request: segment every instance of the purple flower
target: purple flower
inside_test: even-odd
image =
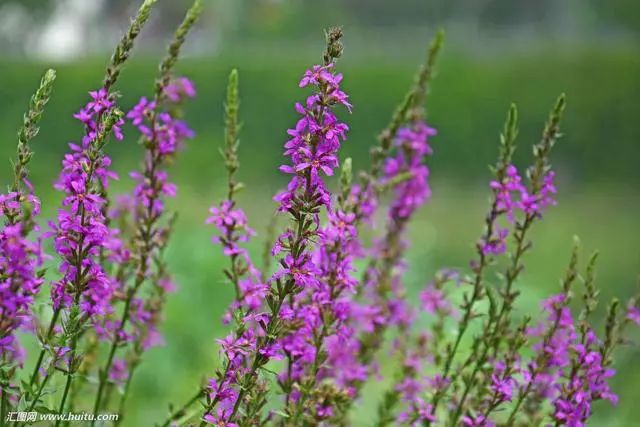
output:
[[[42,263],[42,254],[40,240],[32,241],[28,239],[28,231],[23,222],[13,223],[10,219],[5,226],[0,230],[0,355],[2,360],[20,362],[24,353],[14,335],[17,330],[27,324],[31,314],[29,309],[40,289],[43,280],[38,273],[38,269]],[[11,206],[11,202],[6,199],[6,206]],[[21,209],[17,205],[15,209]],[[33,220],[32,216],[29,221]]]
[[[442,312],[447,311],[451,309],[451,305],[447,300],[442,290],[438,289],[432,284],[422,291],[420,295],[420,299],[422,304],[422,308],[426,311],[431,314],[435,314],[438,312]]]
[[[328,366],[333,367],[321,376],[329,375],[336,380],[337,384],[346,388],[348,392],[352,385],[358,382],[362,382],[366,380],[368,375],[368,369],[359,361],[357,356],[360,348],[360,344],[357,340],[344,334],[327,336],[326,343],[326,348],[328,356]]]
[[[395,143],[399,148],[397,156],[387,159],[385,166],[385,176],[388,181],[400,177],[400,182],[394,185],[395,197],[390,211],[391,219],[409,218],[415,210],[424,204],[431,195],[431,191],[428,182],[429,170],[423,163],[426,156],[431,154],[432,150],[428,143],[429,136],[435,135],[436,131],[421,121],[412,126],[399,129],[397,133]],[[402,179],[401,175],[408,175]]]
[[[410,401],[414,400],[418,395],[420,393],[424,390],[424,386],[422,382],[417,380],[413,378],[406,378],[396,386],[396,390],[401,394],[403,400]]]
[[[553,416],[555,420],[571,425],[579,426],[584,425],[591,414],[593,401],[605,399],[616,405],[618,398],[611,391],[607,380],[614,375],[615,371],[605,366],[600,350],[601,344],[592,330],[588,329],[582,333],[581,339],[571,345],[572,355],[571,368],[564,374],[565,382],[558,381],[556,386],[558,390],[557,397],[552,401],[555,409]]]
[[[225,316],[225,324],[231,320],[233,311],[245,310],[249,313],[262,307],[269,287],[262,282],[260,273],[254,266],[248,253],[239,243],[248,241],[255,233],[248,225],[244,211],[234,208],[235,204],[232,200],[223,200],[219,206],[212,206],[210,210],[211,216],[206,220],[206,224],[215,224],[218,234],[214,236],[212,240],[223,247],[223,253],[227,256],[232,257],[232,268],[239,274],[233,279],[236,290],[236,299]]]
[[[370,223],[377,208],[378,202],[374,189],[370,186],[363,190],[360,185],[354,185],[349,196],[350,203],[355,206],[359,216],[361,216],[363,220]]]
[[[406,224],[410,218],[429,198],[428,169],[423,163],[426,156],[432,152],[427,139],[436,132],[423,122],[417,121],[399,129],[394,139],[396,150],[395,154],[387,159],[384,165],[384,174],[379,183],[368,184],[365,188],[354,186],[348,199],[354,206],[354,219],[370,221],[377,205],[376,185],[389,185],[395,192],[388,213],[388,227],[384,238],[374,243],[371,265],[367,268],[360,292],[365,297],[363,301],[346,300],[344,305],[349,308],[344,311],[343,329],[345,333],[343,347],[337,354],[341,356],[331,365],[330,375],[335,378],[349,378],[348,374],[356,364],[358,374],[366,377],[374,373],[377,367],[372,363],[363,364],[360,360],[369,358],[369,352],[376,349],[379,338],[389,326],[396,326],[405,333],[416,315],[406,300],[402,276],[404,269],[403,255],[406,245],[403,236]],[[405,375],[396,385],[396,390],[405,396],[410,410],[399,415],[399,419],[418,424],[432,417],[431,408],[417,395],[422,382],[412,375]],[[362,383],[360,377],[355,377],[345,384],[357,395]],[[360,257],[363,253],[357,242],[349,252]],[[388,286],[391,292],[379,291]],[[408,353],[405,360],[411,359]],[[362,342],[368,343],[364,348]]]
[[[555,205],[556,203],[554,196],[557,192],[557,190],[554,184],[555,172],[551,170],[547,172],[547,173],[543,178],[542,188],[540,189],[539,198],[539,206],[540,212],[550,205]]]
[[[437,422],[437,418],[433,412],[433,405],[424,401],[422,398],[416,398],[410,411],[400,413],[397,421],[400,423],[405,423],[410,422],[410,426],[418,426],[423,425],[425,421],[432,423]]]
[[[280,261],[282,265],[282,269],[279,270],[273,275],[272,280],[276,280],[286,275],[292,278],[292,279],[296,285],[303,288],[309,286],[318,285],[318,276],[319,270],[313,262],[310,255],[304,253],[295,258],[290,254]]]
[[[488,241],[482,243],[481,246],[482,253],[486,256],[488,255],[492,255],[496,256],[502,254],[506,251],[506,239],[509,233],[509,229],[500,227],[496,227],[492,235]]]
[[[101,88],[100,90],[88,92],[93,100],[87,104],[85,108],[87,111],[91,111],[98,114],[113,107],[114,103],[111,99],[110,95],[105,88]]]
[[[116,383],[121,384],[125,382],[129,374],[126,360],[120,359],[116,359],[113,364],[109,373],[109,378]]]
[[[347,213],[340,210],[328,213],[328,217],[329,225],[320,233],[326,238],[330,244],[339,244],[340,242],[355,243],[355,239],[357,236],[357,229],[355,225],[356,215],[352,212]]]
[[[492,374],[491,379],[491,389],[496,396],[502,401],[511,401],[516,383],[514,379],[510,377],[504,377],[499,372]]]
[[[330,64],[326,66],[314,65],[311,70],[304,71],[306,72],[298,85],[302,88],[311,85],[319,86],[322,82],[333,86],[337,86],[342,79],[342,74],[334,75],[330,71],[334,64]]]
[[[162,223],[161,219],[165,213],[165,199],[177,196],[177,187],[169,179],[166,169],[167,164],[177,153],[187,139],[193,136],[193,132],[182,122],[166,111],[172,108],[171,102],[178,102],[168,95],[160,102],[142,97],[126,116],[137,129],[145,140],[145,155],[141,170],[129,173],[135,184],[133,191],[118,199],[119,205],[110,213],[113,220],[122,220],[124,215],[130,215],[138,234],[133,245],[129,247],[119,240],[118,233],[109,233],[105,246],[113,252],[110,258],[124,262],[134,260],[136,281],[149,279],[153,285],[148,295],[143,298],[135,297],[131,299],[129,319],[129,325],[121,325],[109,318],[105,319],[99,327],[108,330],[110,324],[114,324],[119,333],[110,333],[104,338],[122,342],[132,342],[136,352],[143,352],[154,346],[162,345],[164,341],[157,327],[163,318],[162,313],[167,293],[173,292],[175,286],[164,267],[159,267],[159,251],[166,242],[169,231],[168,227]],[[194,96],[195,92],[192,84],[185,78],[179,78],[164,89],[177,97]],[[122,292],[127,292],[126,279],[112,284]]]
[[[496,206],[501,214],[505,214],[510,222],[513,222],[516,211],[519,210],[530,216],[541,215],[548,206],[557,204],[553,197],[557,191],[554,184],[555,172],[550,170],[542,177],[542,181],[540,187],[536,193],[531,193],[522,182],[522,179],[514,165],[508,165],[505,171],[505,175],[500,182],[496,180],[490,182],[490,187],[495,191],[496,202]]]
[[[632,305],[628,307],[627,314],[627,319],[633,321],[636,325],[640,326],[640,308]]]
[[[237,397],[237,392],[226,382],[220,382],[215,379],[210,379],[208,386],[208,391],[210,399],[221,401],[223,402],[233,400]]]
[[[245,336],[236,337],[233,335],[229,335],[223,339],[217,339],[216,341],[220,344],[225,355],[231,362],[237,357],[242,356],[246,356],[253,344],[252,341]]]
[[[338,164],[336,156],[328,152],[322,152],[318,151],[314,153],[310,149],[303,147],[298,150],[299,160],[298,158],[298,163],[294,169],[289,166],[281,166],[280,170],[287,173],[298,173],[309,169],[311,172],[312,179],[318,179],[318,171],[322,171],[326,176],[333,176],[333,170]]]
[[[338,164],[336,153],[340,147],[340,138],[344,139],[347,126],[339,121],[330,108],[325,108],[325,104],[342,104],[350,108],[345,95],[339,91],[339,85],[342,79],[341,75],[334,75],[331,71],[333,65],[325,66],[316,66],[306,72],[300,83],[301,88],[310,85],[317,86],[319,91],[307,99],[306,106],[296,104],[296,111],[302,116],[298,121],[295,128],[289,130],[288,134],[292,137],[285,145],[285,155],[289,156],[292,164],[280,166],[280,171],[295,175],[290,181],[286,191],[281,193],[274,199],[280,203],[282,211],[287,211],[291,206],[291,202],[297,197],[304,195],[306,198],[316,200],[329,207],[330,203],[330,196],[320,176],[319,171],[330,177]],[[331,94],[340,95],[332,98]]]
[[[238,424],[228,421],[231,415],[231,411],[222,408],[218,408],[215,414],[210,413],[206,414],[203,418],[208,424],[212,424],[216,427],[238,427]]]
[[[495,427],[495,423],[488,419],[482,414],[479,414],[474,416],[470,415],[465,415],[462,419],[462,425],[469,427]]]
[[[522,184],[522,180],[518,172],[516,167],[512,165],[508,165],[505,172],[505,176],[501,182],[495,180],[490,182],[490,187],[494,190],[496,199],[496,206],[499,210],[507,215],[509,221],[513,222],[515,209],[522,205],[514,197],[514,195],[519,196],[526,192],[526,187]]]
[[[176,79],[164,88],[164,92],[167,97],[170,101],[174,103],[178,103],[182,101],[185,97],[195,97],[196,93],[195,87],[193,83],[189,78],[181,77]]]
[[[214,224],[218,230],[223,235],[230,235],[235,233],[237,236],[237,241],[246,242],[252,236],[256,234],[252,229],[248,227],[246,215],[244,213],[241,209],[234,209],[232,201],[224,200],[219,207],[214,206],[210,208],[211,215],[206,221],[207,224]],[[218,242],[220,238],[216,238],[216,242]]]
[[[141,97],[139,101],[127,114],[127,118],[131,120],[132,124],[137,127],[141,126],[143,122],[147,120],[156,108],[156,101],[148,101],[146,97]],[[146,127],[144,127],[144,133],[145,135],[149,133],[149,129]]]

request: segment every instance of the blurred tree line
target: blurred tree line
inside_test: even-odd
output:
[[[567,92],[568,106],[562,130],[567,136],[559,141],[553,160],[565,185],[581,186],[596,183],[623,184],[636,189],[640,179],[640,169],[637,165],[640,154],[640,106],[636,100],[640,89],[640,57],[624,51],[582,50],[567,55],[562,52],[545,51],[517,58],[487,60],[444,52],[428,103],[429,120],[440,132],[433,142],[436,153],[432,161],[434,178],[445,178],[465,184],[484,184],[487,177],[486,165],[495,160],[498,137],[506,110],[511,102],[517,102],[520,112],[520,147],[515,154],[520,164],[529,158],[531,145],[538,140],[548,109],[559,93]],[[286,54],[257,58],[238,53],[213,59],[193,58],[183,62],[180,71],[195,80],[199,95],[189,104],[187,114],[198,136],[181,158],[186,166],[179,181],[206,187],[221,176],[211,168],[217,157],[216,150],[222,135],[222,102],[227,74],[233,66],[240,70],[243,127],[241,151],[242,171],[248,181],[266,182],[283,178],[276,168],[283,161],[280,147],[296,118],[293,104],[305,95],[296,85],[304,69],[318,57],[315,50],[292,59]],[[343,154],[354,157],[355,167],[363,167],[368,158],[368,150],[411,81],[419,56],[386,63],[347,57],[338,65],[345,76],[344,85],[354,105],[353,114],[345,118],[351,128]],[[87,91],[100,85],[104,61],[94,60],[58,66],[58,77],[51,102],[44,117],[32,176],[47,184],[56,173],[67,142],[78,139],[79,127],[72,115],[85,100]],[[43,68],[44,64],[17,62],[0,68],[0,141],[0,159],[9,159],[15,148],[11,142],[29,95]],[[120,105],[129,109],[138,97],[149,93],[156,70],[156,60],[137,58],[125,71],[118,87],[123,96]],[[139,159],[137,148],[132,142],[109,145],[115,161],[125,171],[134,167]],[[209,179],[201,179],[204,170],[211,174]],[[10,168],[3,168],[0,173],[10,173]]]
[[[640,36],[640,2],[633,0],[547,0],[525,1],[501,0],[247,0],[210,0],[191,51],[202,54],[233,48],[234,42],[267,41],[285,43],[315,40],[318,29],[331,24],[347,25],[351,33],[370,33],[384,30],[385,37],[401,36],[414,28],[450,27],[455,29],[454,36],[462,40],[481,39],[470,48],[491,45],[482,41],[492,39],[529,41],[562,40],[585,43],[605,39],[635,42]],[[115,40],[138,4],[138,0],[0,0],[0,50],[14,55],[39,56],[53,56],[58,48],[50,46],[57,39],[66,56],[76,56],[110,49],[109,39]],[[145,32],[144,43],[150,49],[159,49],[173,31],[190,0],[160,0],[149,27]]]

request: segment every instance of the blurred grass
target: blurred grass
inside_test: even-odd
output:
[[[434,184],[434,199],[417,217],[412,227],[407,284],[413,295],[442,267],[465,267],[473,253],[472,246],[480,232],[487,203],[487,167],[496,155],[497,136],[510,101],[520,105],[521,128],[517,161],[522,166],[530,156],[529,146],[538,138],[548,110],[558,93],[567,92],[569,104],[563,130],[567,136],[560,141],[553,160],[559,171],[559,203],[534,231],[535,246],[528,258],[527,268],[518,285],[522,292],[520,310],[537,315],[539,299],[555,291],[568,259],[574,233],[583,239],[586,255],[596,247],[601,253],[598,281],[604,298],[630,295],[640,268],[640,226],[636,215],[640,208],[638,155],[640,72],[640,59],[635,51],[576,50],[569,52],[539,52],[508,59],[445,55],[429,103],[430,120],[440,133],[432,142],[436,153],[430,163]],[[222,136],[222,101],[227,73],[233,65],[240,69],[242,133],[240,177],[249,188],[240,198],[252,224],[260,233],[275,208],[269,197],[284,183],[277,172],[286,128],[296,120],[292,103],[305,95],[297,87],[297,79],[307,64],[317,59],[314,55],[244,57],[240,53],[211,60],[188,60],[181,65],[183,73],[194,79],[200,94],[187,109],[188,119],[198,133],[171,171],[181,190],[170,206],[181,213],[168,258],[180,288],[169,300],[165,325],[166,347],[149,351],[135,381],[124,425],[149,425],[164,418],[168,402],[181,403],[205,375],[210,375],[216,367],[217,349],[214,340],[226,333],[219,320],[232,295],[220,271],[225,260],[209,238],[213,231],[202,225],[209,205],[221,198],[224,175],[217,151]],[[411,80],[416,63],[382,57],[352,60],[347,56],[340,66],[345,75],[345,86],[356,109],[347,119],[352,129],[343,154],[353,156],[356,169],[367,166],[367,150]],[[67,142],[78,137],[81,129],[70,116],[86,101],[86,92],[99,85],[102,72],[101,61],[58,66],[59,77],[35,147],[32,177],[44,204],[45,216],[54,213],[59,199],[50,189]],[[0,159],[10,159],[21,114],[44,66],[40,64],[2,62],[0,69]],[[603,406],[592,426],[633,426],[640,413],[634,405],[640,373],[635,369],[640,352],[633,346],[620,354],[615,388],[623,397],[616,410]],[[154,61],[142,59],[127,67],[120,85],[123,106],[130,107],[138,96],[149,93],[155,71]],[[141,152],[131,136],[121,143],[111,143],[108,150],[122,179],[113,187],[114,194],[132,186],[125,174],[138,164]],[[354,425],[367,425],[380,384],[374,384]],[[251,249],[257,257],[261,256],[261,232]],[[10,175],[9,168],[0,168],[0,177],[4,182]]]

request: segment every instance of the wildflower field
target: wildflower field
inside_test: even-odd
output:
[[[5,61],[0,69],[0,154],[2,183],[0,248],[0,335],[3,425],[14,425],[4,417],[14,411],[118,413],[120,425],[327,425],[452,425],[475,426],[510,425],[629,426],[637,424],[640,309],[638,305],[640,177],[638,160],[640,64],[633,49],[553,51],[503,59],[473,57],[448,49],[443,32],[437,32],[414,57],[350,56],[348,27],[326,29],[321,50],[248,57],[229,51],[213,59],[180,59],[179,52],[200,11],[199,0],[188,10],[163,60],[135,54],[135,41],[155,1],[147,0],[111,57],[48,68],[45,64]]]

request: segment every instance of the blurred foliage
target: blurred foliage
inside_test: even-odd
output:
[[[612,0],[605,2],[603,2],[592,0],[597,14],[606,20],[611,20],[622,26],[628,30],[635,32],[636,34],[640,33],[640,4],[634,0]]]
[[[637,166],[640,131],[638,95],[640,91],[640,57],[634,52],[585,50],[569,52],[537,53],[508,59],[478,58],[444,53],[429,101],[429,121],[441,132],[434,142],[439,165],[434,175],[469,182],[483,175],[495,152],[494,143],[504,112],[512,100],[519,104],[521,112],[520,141],[527,145],[537,140],[547,110],[559,92],[567,92],[568,106],[563,132],[568,135],[558,146],[554,159],[562,180],[575,187],[586,183],[603,182],[634,185],[640,181],[640,170]],[[206,137],[188,148],[186,155],[196,168],[208,169],[210,154],[217,149],[202,140],[222,133],[222,100],[225,77],[231,67],[238,66],[242,79],[243,105],[241,114],[245,122],[240,153],[244,164],[243,173],[256,177],[276,177],[275,168],[280,158],[280,144],[286,137],[285,131],[294,119],[293,102],[301,96],[296,83],[306,64],[318,60],[316,55],[305,54],[296,59],[275,55],[252,58],[228,55],[215,60],[189,60],[182,64],[182,72],[195,80],[200,95],[188,107],[189,119],[196,131]],[[413,61],[383,58],[349,60],[348,55],[339,67],[345,74],[345,84],[355,108],[349,120],[351,130],[344,154],[354,156],[356,168],[361,166],[370,145],[410,81],[418,58]],[[68,141],[78,138],[80,128],[71,116],[86,97],[86,92],[99,84],[102,68],[96,61],[58,66],[58,81],[42,125],[42,137],[36,142],[35,181],[49,182]],[[5,142],[0,147],[0,158],[8,159],[13,150],[11,142],[32,87],[44,67],[35,63],[4,63],[0,71],[0,135]],[[121,105],[128,109],[139,96],[150,93],[155,63],[138,60],[126,69],[118,88],[123,94]],[[133,141],[113,144],[110,149],[116,162],[131,165],[136,159],[129,154]],[[528,155],[528,149],[519,149],[516,158]],[[215,179],[215,174],[206,174],[209,180]],[[201,180],[193,185],[209,185]],[[7,178],[3,168],[0,177]]]

